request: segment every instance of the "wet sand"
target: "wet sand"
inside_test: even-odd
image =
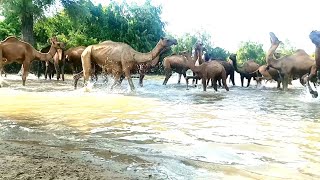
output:
[[[83,179],[97,180],[110,179],[154,179],[153,175],[147,176],[135,171],[128,171],[126,165],[118,162],[107,162],[91,155],[85,151],[69,150],[65,150],[55,147],[27,144],[21,142],[5,141],[0,140],[0,179],[6,180],[19,179],[64,179],[72,180]]]

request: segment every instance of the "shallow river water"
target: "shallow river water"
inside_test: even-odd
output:
[[[143,88],[139,87],[136,78],[134,82],[137,92],[130,93],[125,79],[120,88],[111,91],[109,86],[103,84],[99,81],[90,92],[83,92],[83,89],[74,90],[72,84],[71,77],[67,77],[67,81],[61,82],[33,78],[29,75],[26,86],[22,87],[20,77],[10,75],[6,80],[10,83],[10,87],[0,88],[0,139],[58,147],[65,149],[78,149],[106,161],[121,161],[127,163],[127,171],[138,171],[152,173],[156,179],[320,179],[320,98],[314,100],[303,87],[295,81],[287,93],[276,89],[275,83],[267,84],[263,86],[256,87],[254,81],[249,88],[243,88],[239,86],[240,77],[236,78],[237,86],[230,86],[229,93],[220,87],[216,93],[210,87],[207,92],[203,92],[201,86],[192,87],[187,91],[183,78],[180,85],[176,84],[177,76],[171,78],[167,86],[162,86],[163,76],[146,76]],[[112,156],[108,155],[110,151],[114,152]]]

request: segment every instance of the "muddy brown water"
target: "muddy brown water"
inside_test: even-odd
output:
[[[11,86],[0,89],[1,106],[0,111],[0,139],[14,141],[58,147],[64,149],[75,149],[88,153],[106,162],[119,161],[127,164],[127,171],[138,171],[152,173],[154,178],[165,179],[320,179],[320,99],[313,99],[297,81],[290,88],[289,92],[283,92],[276,89],[276,83],[266,84],[257,88],[254,83],[248,88],[240,88],[240,77],[236,77],[237,85],[232,87],[229,82],[230,91],[228,92],[221,88],[215,93],[211,87],[204,93],[201,86],[186,90],[184,79],[178,86],[176,74],[170,79],[167,86],[162,86],[164,76],[146,76],[143,88],[138,87],[138,80],[134,79],[136,92],[129,92],[126,79],[119,89],[111,91],[110,86],[103,84],[101,80],[96,83],[90,92],[83,92],[83,88],[74,91],[70,75],[65,82],[53,80],[49,81],[35,78],[29,75],[26,86],[22,87],[20,77],[10,74],[6,80]]]

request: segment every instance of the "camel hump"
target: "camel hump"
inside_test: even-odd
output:
[[[298,49],[294,52],[296,53],[303,54],[301,53],[306,54],[308,54],[304,51],[306,50],[300,49]]]
[[[10,36],[8,37],[4,40],[1,42],[12,42],[19,41],[20,43],[20,40],[14,36]]]

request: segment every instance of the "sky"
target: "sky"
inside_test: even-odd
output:
[[[262,43],[265,50],[269,48],[270,44],[269,37],[269,32],[274,32],[280,40],[285,41],[287,38],[293,46],[297,48],[306,50],[308,53],[312,53],[315,49],[308,36],[312,30],[320,30],[320,0],[294,0],[290,1],[280,0],[198,0],[194,1],[190,0],[152,0],[153,5],[162,5],[163,9],[162,16],[162,20],[167,22],[166,31],[177,36],[181,36],[186,33],[192,33],[198,31],[204,30],[211,35],[214,46],[219,46],[231,52],[236,52],[242,41],[252,41]],[[109,0],[92,0],[93,2],[107,5]],[[140,4],[145,0],[127,0],[127,2],[136,2]]]

